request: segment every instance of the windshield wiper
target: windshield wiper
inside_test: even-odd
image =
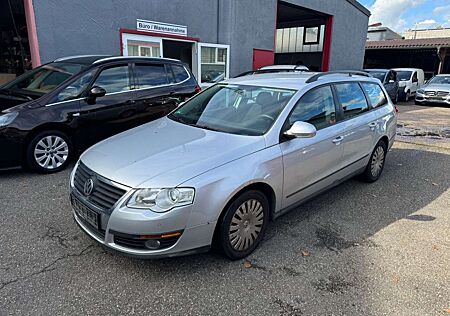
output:
[[[217,129],[204,125],[193,124],[190,126],[198,127],[204,129],[218,132],[222,132],[221,130]]]
[[[25,94],[19,93],[11,89],[0,89],[0,93],[5,94],[3,95],[16,96],[21,97],[31,101],[33,98]]]

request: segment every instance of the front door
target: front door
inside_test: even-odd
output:
[[[121,63],[101,69],[99,74],[92,85],[100,87],[106,90],[106,96],[99,97],[94,100],[88,97],[81,101],[80,113],[80,117],[85,119],[91,123],[85,127],[84,132],[87,136],[84,140],[84,147],[91,145],[102,139],[106,138],[132,127],[136,116],[135,93],[130,70],[132,64],[125,63]]]
[[[343,150],[341,136],[344,130],[341,124],[336,124],[337,112],[331,86],[325,85],[314,89],[306,93],[297,104],[288,119],[289,127],[296,121],[302,121],[310,123],[314,125],[318,131],[314,137],[310,138],[297,138],[285,141],[280,144],[283,155],[284,175],[283,198],[283,208],[287,207],[306,198],[312,194],[330,185],[335,181],[334,175],[342,166],[341,162]]]

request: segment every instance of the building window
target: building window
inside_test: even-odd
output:
[[[220,47],[216,47],[212,44],[208,46],[201,46],[200,53],[200,68],[201,70],[200,75],[202,83],[215,83],[227,78],[227,60],[228,48]]]
[[[320,30],[319,26],[314,26],[316,27],[305,27],[304,30],[304,44],[307,45],[315,44],[319,44],[320,34]]]
[[[127,43],[128,56],[135,56],[156,57],[160,57],[160,43],[158,42],[150,42],[142,41],[128,40]]]

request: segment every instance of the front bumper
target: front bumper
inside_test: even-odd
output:
[[[21,165],[22,161],[22,136],[13,130],[9,128],[5,127],[0,127],[0,169],[13,168]]]
[[[450,105],[450,97],[446,96],[445,97],[433,96],[428,96],[424,94],[421,94],[417,93],[415,99],[416,102],[423,103],[433,103],[446,104]]]
[[[210,222],[200,225],[188,226],[190,216],[195,206],[191,205],[176,208],[166,213],[157,213],[147,210],[132,209],[127,207],[125,202],[133,191],[128,192],[108,211],[102,210],[89,202],[73,185],[73,175],[72,173],[70,192],[72,202],[80,203],[91,211],[98,215],[99,225],[95,227],[83,218],[73,209],[73,214],[75,221],[84,232],[97,242],[113,250],[129,256],[148,259],[155,258],[179,256],[208,250],[211,244],[216,222]],[[157,249],[147,249],[139,238],[148,238],[158,235],[170,234],[172,232],[182,232],[180,236],[174,239],[161,240],[161,247]]]

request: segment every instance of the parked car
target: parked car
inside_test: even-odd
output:
[[[236,78],[248,75],[255,74],[273,73],[288,72],[294,72],[309,71],[309,67],[302,65],[271,65],[267,66],[264,66],[256,70],[252,71],[247,71],[236,76],[234,77]]]
[[[384,69],[365,69],[365,71],[382,82],[389,96],[394,103],[397,103],[399,99],[399,83],[398,79],[397,74],[394,70]]]
[[[189,100],[167,116],[112,137],[95,145],[82,154],[70,176],[70,196],[76,222],[93,239],[109,248],[129,255],[147,258],[188,254],[209,249],[212,243],[216,243],[226,256],[232,259],[242,258],[250,254],[260,242],[270,220],[292,209],[313,196],[355,175],[360,175],[369,182],[376,181],[382,173],[387,153],[394,141],[396,130],[396,116],[395,109],[379,81],[362,72],[348,73],[287,73],[265,74],[228,80],[214,85]]]
[[[419,105],[432,104],[434,103],[439,104],[445,104],[450,105],[450,74],[441,74],[443,75],[438,75],[429,80],[429,81],[418,90],[415,99],[415,104]]]
[[[397,76],[399,80],[399,96],[400,100],[404,101],[408,101],[415,96],[418,89],[424,84],[425,78],[424,72],[422,69],[412,68],[396,68],[392,70],[397,71]]]
[[[102,139],[125,130],[156,119],[168,114],[181,102],[195,94],[199,88],[193,75],[181,62],[169,59],[129,57],[84,56],[63,58],[35,69],[27,73],[1,88],[0,139],[0,167],[5,168],[25,165],[36,171],[45,173],[56,172],[64,168],[72,155],[85,149]]]

